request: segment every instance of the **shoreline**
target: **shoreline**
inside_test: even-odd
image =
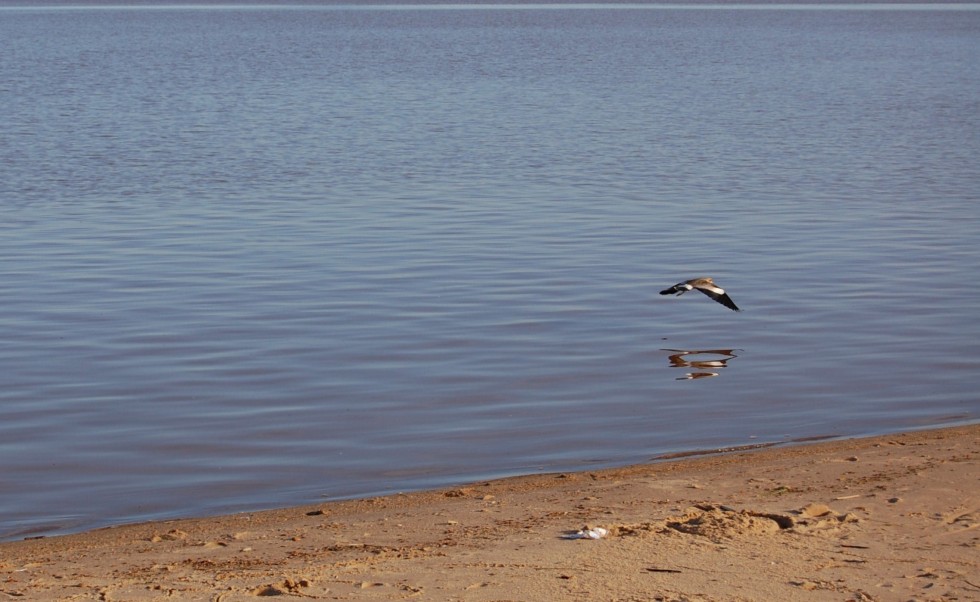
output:
[[[802,598],[809,600],[946,600],[980,598],[980,531],[980,424],[859,438],[767,447],[661,460],[620,468],[514,477],[451,488],[214,517],[182,519],[108,527],[80,533],[0,543],[0,599],[63,600],[153,600],[162,598],[244,600],[264,595],[289,595],[311,599],[532,600],[556,599],[661,600],[758,600]],[[589,527],[607,531],[600,540],[565,538]]]

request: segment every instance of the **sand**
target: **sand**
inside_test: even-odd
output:
[[[0,600],[251,600],[262,595],[321,600],[614,601],[852,600],[899,601],[980,600],[980,425],[885,436],[717,454],[586,473],[541,475],[478,483],[458,488],[255,513],[114,527],[79,534],[0,544]],[[600,539],[573,538],[592,528]]]

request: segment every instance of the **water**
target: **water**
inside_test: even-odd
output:
[[[671,452],[822,436],[854,436],[978,420],[980,378],[980,10],[942,5],[910,7],[500,7],[205,6],[201,7],[0,8],[0,538],[60,533],[124,522],[246,510],[444,485],[506,475],[621,465]],[[697,293],[669,299],[656,293],[681,279],[712,275],[744,310],[736,314]]]

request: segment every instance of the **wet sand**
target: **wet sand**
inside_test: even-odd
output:
[[[711,455],[585,473],[541,475],[477,483],[459,488],[228,516],[131,525],[72,535],[0,544],[0,600],[245,600],[274,595],[317,600],[454,600],[483,601],[604,600],[725,601],[740,600],[927,601],[980,599],[980,425]],[[569,538],[590,527],[606,530],[601,539]]]

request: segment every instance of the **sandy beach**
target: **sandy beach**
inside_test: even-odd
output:
[[[0,543],[0,600],[245,600],[274,595],[315,600],[451,600],[486,601],[597,600],[727,601],[736,600],[932,601],[980,599],[980,424],[868,438],[730,452],[656,461],[645,465],[583,473],[542,475],[476,483],[458,488],[219,517],[122,526],[73,535]]]

